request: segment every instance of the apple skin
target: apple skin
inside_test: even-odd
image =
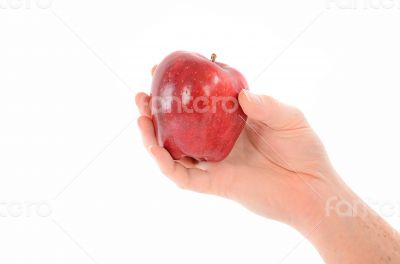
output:
[[[176,51],[166,57],[157,67],[154,73],[151,90],[151,101],[152,117],[158,144],[167,149],[173,158],[177,160],[187,156],[200,161],[221,161],[230,153],[244,126],[247,118],[240,106],[238,100],[238,95],[242,89],[248,89],[247,82],[241,73],[225,64],[214,61],[215,57],[211,60],[197,53],[181,51]]]

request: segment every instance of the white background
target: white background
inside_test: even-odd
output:
[[[134,105],[134,94],[139,91],[149,91],[151,81],[150,68],[170,52],[177,50],[196,51],[207,56],[213,52],[218,53],[218,60],[239,69],[247,78],[253,92],[268,94],[300,107],[324,142],[336,169],[350,186],[393,225],[400,228],[399,164],[400,62],[400,1],[369,0],[349,1],[308,0],[262,1],[156,1],[0,0],[0,263],[261,263],[323,263],[318,254],[293,228],[257,216],[230,201],[179,190],[161,174],[142,146],[136,123],[138,115]]]

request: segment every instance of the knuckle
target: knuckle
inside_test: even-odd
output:
[[[296,107],[294,107],[294,112],[296,116],[297,117],[303,119],[305,119],[305,115],[304,115],[303,111]]]

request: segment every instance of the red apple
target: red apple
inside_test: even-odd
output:
[[[152,118],[158,143],[169,151],[174,159],[180,159],[186,156],[197,160],[214,161],[223,160],[231,151],[245,124],[246,116],[240,106],[237,98],[242,89],[247,89],[247,82],[240,72],[222,63],[215,61],[217,55],[213,54],[210,59],[199,54],[191,52],[178,51],[169,55],[159,64],[154,73],[151,91],[151,100]]]

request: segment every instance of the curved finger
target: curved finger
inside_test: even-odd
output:
[[[135,102],[141,115],[149,116],[150,118],[151,114],[150,101],[150,96],[145,93],[141,92],[139,92],[135,97]]]
[[[173,159],[167,150],[157,145],[158,146],[151,146],[149,150],[156,161],[162,172],[165,175],[175,183],[179,187],[183,189],[191,190],[197,192],[213,194],[218,194],[218,191],[214,187],[212,183],[212,179],[209,172],[200,169],[194,168],[188,168]]]
[[[155,159],[162,172],[181,188],[204,193],[218,194],[218,188],[213,183],[209,172],[195,167],[185,167],[184,164],[188,160],[182,159],[183,163],[174,160],[168,151],[164,148],[158,145],[155,134],[153,124],[150,118],[142,115],[138,120],[138,124],[142,134],[143,142],[145,146]]]
[[[189,168],[195,168],[197,163],[198,163],[197,161],[192,158],[188,157],[184,157],[178,160],[176,160],[176,161],[184,166],[184,167]]]
[[[155,138],[154,127],[151,118],[150,118],[146,116],[140,116],[138,119],[138,125],[140,129],[144,146],[147,148],[154,145],[158,145],[156,137]]]
[[[153,76],[156,70],[158,65],[156,64],[152,67],[151,72],[151,76]]]

